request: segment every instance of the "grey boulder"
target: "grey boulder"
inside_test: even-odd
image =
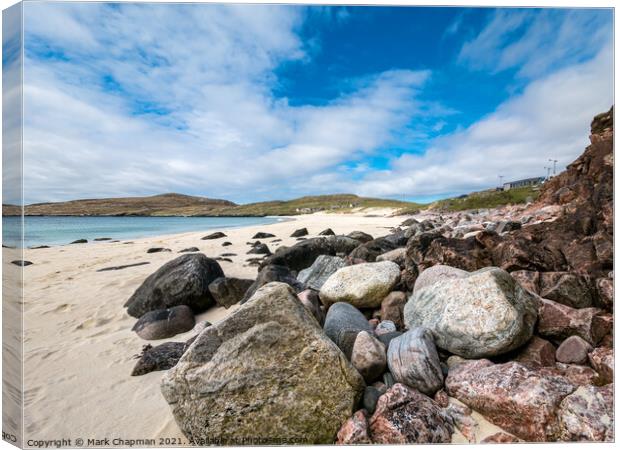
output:
[[[396,382],[404,384],[430,396],[442,388],[444,379],[438,354],[430,330],[422,328],[415,328],[392,340],[389,345],[387,356],[388,366]]]
[[[350,358],[355,340],[359,331],[365,331],[371,334],[373,333],[372,327],[362,313],[353,306],[347,303],[336,303],[329,308],[326,315],[324,326],[324,330],[326,334],[344,353],[349,358]]]
[[[320,255],[310,267],[299,272],[297,279],[307,287],[319,291],[327,279],[338,270],[347,265],[346,261],[342,258],[336,256],[324,255]]]
[[[253,280],[247,279],[220,277],[209,284],[209,289],[217,305],[227,308],[241,301],[247,291],[254,282]]]
[[[505,271],[498,268],[492,267],[473,272],[462,278],[445,279],[440,283],[435,283],[416,291],[404,307],[404,320],[408,328],[423,327],[430,329],[434,335],[437,346],[457,355],[467,358],[478,358],[502,354],[518,348],[531,338],[537,318],[537,309],[536,300],[531,293],[525,290]]]
[[[170,406],[177,424],[192,444],[216,441],[222,445],[238,445],[241,441],[266,443],[291,442],[311,444],[333,443],[340,426],[353,414],[366,386],[362,378],[325,334],[299,301],[290,286],[282,283],[271,283],[258,290],[248,302],[225,319],[206,329],[201,333],[175,366],[164,375],[161,385],[163,396]]]

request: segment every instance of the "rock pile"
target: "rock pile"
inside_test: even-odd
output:
[[[594,119],[590,146],[567,170],[544,185],[536,203],[457,213],[426,211],[408,219],[386,236],[374,237],[358,231],[342,237],[330,230],[283,248],[257,262],[260,270],[255,281],[226,278],[218,263],[199,253],[186,254],[166,264],[148,278],[127,302],[128,312],[147,325],[175,306],[198,313],[217,303],[226,307],[240,302],[242,306],[218,324],[207,327],[186,343],[169,343],[144,350],[138,372],[169,368],[162,382],[162,392],[183,432],[194,443],[305,443],[449,443],[456,433],[473,442],[479,439],[475,417],[482,417],[502,430],[483,437],[483,442],[554,441],[609,441],[613,439],[613,124],[611,111]],[[304,236],[309,232],[300,228],[293,235]],[[262,232],[254,238],[274,237]]]

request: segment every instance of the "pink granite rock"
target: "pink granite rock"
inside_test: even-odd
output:
[[[394,291],[384,298],[381,304],[381,316],[382,320],[391,320],[400,330],[403,326],[403,313],[404,307],[407,301],[407,297],[404,292]]]
[[[517,362],[510,362],[502,364],[494,364],[487,359],[465,362],[451,366],[445,383],[447,393],[476,410],[497,426],[527,441],[545,441],[554,440],[560,435],[555,410],[563,398],[575,390],[575,385],[569,382],[566,378],[552,374],[547,370],[531,368]]]
[[[613,349],[606,347],[598,347],[591,352],[588,356],[590,363],[594,369],[599,374],[601,383],[604,384],[612,383],[614,375],[614,356]]]
[[[614,424],[613,383],[602,387],[590,386],[581,386],[575,392],[564,398],[559,407],[558,414],[561,432],[560,440],[569,441],[593,441],[614,442]]]
[[[530,340],[517,356],[516,360],[520,362],[538,366],[553,366],[555,363],[555,357],[556,349],[550,342],[537,336],[533,336]]]
[[[336,443],[340,445],[365,444],[372,444],[368,434],[368,427],[367,412],[363,409],[354,413],[354,415],[345,422],[337,433],[337,439]]]
[[[372,442],[379,444],[403,444],[426,443],[450,443],[453,430],[452,420],[435,401],[414,389],[409,388],[403,384],[397,383],[384,394],[378,401],[376,410],[369,422]]]
[[[608,320],[599,308],[589,308],[577,309],[546,299],[541,298],[539,309],[538,334],[553,339],[562,340],[570,336],[576,335],[581,337],[593,345],[599,342],[610,330],[611,326]]]

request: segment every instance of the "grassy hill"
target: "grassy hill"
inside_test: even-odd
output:
[[[521,188],[515,188],[505,191],[490,190],[471,193],[467,195],[438,201],[431,204],[428,209],[448,211],[459,211],[472,209],[491,208],[509,204],[518,204],[525,203],[529,200],[533,201],[537,199],[540,190],[540,186],[529,186]]]
[[[379,207],[411,210],[419,206],[413,203],[391,200],[360,197],[350,194],[309,196],[287,201],[277,201],[263,202],[240,205],[228,201],[176,194],[164,194],[149,197],[114,198],[77,200],[65,202],[32,204],[25,207],[25,215],[80,216],[124,216],[128,215],[141,216],[247,216],[292,215],[303,214],[321,211],[346,212],[356,208],[374,208]],[[17,215],[21,212],[17,206],[3,205],[3,215]]]

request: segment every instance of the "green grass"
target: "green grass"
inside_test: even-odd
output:
[[[393,208],[397,209],[406,208],[416,208],[420,206],[414,203],[392,200],[360,197],[352,194],[336,194],[334,195],[308,196],[288,201],[276,201],[255,203],[230,207],[226,207],[218,208],[217,215],[228,216],[281,215],[295,215],[313,212],[322,211],[338,213],[345,213],[357,208]]]
[[[499,191],[491,190],[471,193],[464,198],[452,198],[438,201],[430,205],[429,208],[447,211],[460,211],[472,209],[480,209],[491,208],[511,204],[525,204],[528,200],[535,201],[539,194],[540,186],[528,186],[530,187],[517,188],[506,191]]]

